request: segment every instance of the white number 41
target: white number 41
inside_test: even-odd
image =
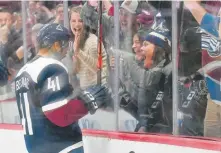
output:
[[[48,78],[48,89],[52,89],[53,91],[60,90],[60,88],[59,79],[57,75],[55,78],[55,79],[52,80],[51,78]]]

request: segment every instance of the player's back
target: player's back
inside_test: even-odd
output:
[[[56,150],[60,150],[77,142],[81,141],[81,132],[77,122],[70,125],[62,127],[54,124],[47,118],[44,111],[52,110],[57,107],[58,107],[67,102],[67,98],[72,92],[72,88],[69,83],[68,77],[68,73],[66,69],[62,63],[53,59],[41,57],[36,57],[31,61],[24,66],[18,73],[15,80],[15,84],[17,104],[19,109],[19,112],[24,130],[25,139],[27,148],[31,152],[39,152],[43,153],[46,152],[48,153],[53,152]],[[36,146],[38,148],[36,151]],[[39,150],[41,148],[44,150]]]

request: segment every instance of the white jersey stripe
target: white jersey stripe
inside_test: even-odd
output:
[[[59,108],[67,104],[68,102],[67,98],[66,100],[65,98],[64,100],[56,102],[49,104],[46,105],[42,107],[42,111],[44,112]]]
[[[29,133],[29,135],[33,135],[32,123],[30,113],[30,109],[28,100],[27,93],[23,93],[24,95],[24,99],[25,107],[27,122],[27,126]]]
[[[20,102],[20,104],[21,116],[21,120],[23,128],[23,134],[27,135],[26,134],[26,123],[24,114],[23,107],[22,103]],[[21,101],[22,94],[20,92],[20,100]]]
[[[83,146],[83,142],[81,142],[83,141],[79,142],[70,146],[59,152],[60,153],[69,153],[69,152],[74,150],[75,149],[79,148]]]

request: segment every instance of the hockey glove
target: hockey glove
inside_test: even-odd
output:
[[[120,107],[126,107],[129,102],[131,99],[130,93],[127,92],[126,89],[125,85],[123,84],[121,80],[120,79],[119,91],[118,92],[120,103]]]
[[[94,114],[98,108],[100,108],[106,104],[110,97],[110,94],[108,88],[105,86],[95,85],[93,86],[92,86],[81,92],[81,93],[78,98],[83,101],[85,105],[88,109],[90,114]]]
[[[138,110],[137,101],[132,98],[129,92],[126,91],[126,88],[124,84],[120,81],[120,85],[118,94],[119,94],[120,103],[120,107],[130,114],[136,119],[138,120],[139,117],[137,113]]]

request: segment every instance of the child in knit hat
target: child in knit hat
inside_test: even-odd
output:
[[[144,52],[145,56],[144,67],[149,69],[155,67],[161,62],[165,59],[168,61],[169,61],[169,57],[171,45],[171,40],[169,34],[169,30],[168,30],[164,28],[157,28],[156,30],[151,32],[146,36],[145,40],[141,49]]]

